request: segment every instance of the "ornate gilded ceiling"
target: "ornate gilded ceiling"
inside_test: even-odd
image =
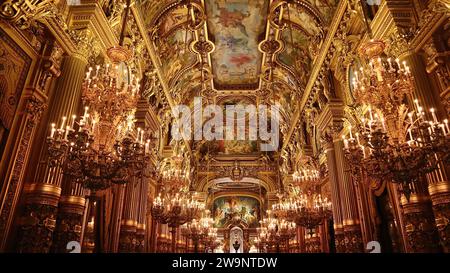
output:
[[[215,49],[211,56],[211,62],[213,70],[214,87],[219,90],[234,89],[257,89],[259,85],[259,79],[262,57],[262,53],[258,49],[258,45],[265,32],[269,0],[253,0],[255,1],[241,0],[228,1],[226,0],[205,0],[209,39],[215,44]]]
[[[219,105],[226,105],[230,100],[236,104],[249,103],[280,104],[281,116],[280,130],[282,140],[288,134],[290,124],[299,105],[325,38],[339,0],[196,0],[148,1],[139,4],[150,40],[155,50],[156,60],[156,68],[169,96],[174,103],[192,105],[194,96],[203,96],[203,103],[214,102]],[[211,154],[226,156],[258,156],[258,143],[238,141],[215,141],[210,143],[204,142],[192,143],[192,157],[201,165],[209,160],[203,160]],[[291,157],[294,155],[281,151],[280,157]],[[305,140],[304,133],[301,129],[298,138]],[[228,183],[218,183],[216,188],[221,188]],[[268,161],[274,162],[274,155],[269,155]],[[245,182],[240,185],[251,189]]]
[[[162,76],[167,83],[175,102],[186,103],[195,95],[208,95],[213,97],[231,90],[245,91],[257,97],[265,97],[265,102],[281,102],[285,112],[291,112],[300,97],[309,77],[311,68],[318,53],[337,4],[339,0],[292,0],[286,1],[270,0],[179,0],[177,1],[147,1],[141,4],[142,14],[146,21],[148,31],[158,56]],[[231,91],[227,95],[234,95]]]

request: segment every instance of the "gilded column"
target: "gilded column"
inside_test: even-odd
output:
[[[145,246],[146,220],[146,215],[148,200],[148,182],[144,179],[143,179],[139,193],[138,214],[138,220],[136,232],[136,252],[144,252],[145,250]]]
[[[49,167],[47,145],[43,144],[41,147],[39,162],[34,180],[26,188],[26,193],[25,210],[21,222],[18,250],[20,252],[49,252],[56,222],[58,204],[61,194],[62,171],[59,166]],[[78,53],[65,57],[62,64],[61,75],[56,84],[56,91],[50,102],[49,116],[47,120],[57,123],[63,115],[67,117],[77,112],[81,96],[81,85],[85,74],[85,70],[87,62],[87,51],[80,51]],[[80,44],[80,49],[87,50],[87,44]],[[65,202],[70,202],[75,200],[75,198],[68,198]],[[78,204],[83,201],[76,199]]]
[[[8,237],[13,220],[15,210],[18,200],[18,196],[23,182],[21,178],[24,172],[27,159],[30,152],[30,143],[33,139],[36,127],[39,121],[40,117],[46,106],[42,99],[39,99],[31,94],[29,97],[24,100],[24,110],[18,126],[17,139],[15,146],[17,150],[16,155],[11,160],[14,164],[12,167],[11,172],[5,176],[6,179],[3,187],[0,211],[0,233],[1,245],[0,249],[5,250]],[[34,218],[33,220],[41,224],[41,226],[53,226],[53,221],[45,221],[46,217],[42,218]],[[36,250],[33,247],[30,251]],[[45,229],[41,231],[45,233]]]
[[[119,253],[126,253],[135,252],[136,240],[137,221],[136,212],[137,204],[139,200],[137,189],[141,187],[140,186],[141,182],[136,185],[134,181],[130,182],[126,184],[124,204],[122,217],[121,222],[119,240]]]
[[[338,173],[333,142],[332,132],[327,132],[324,137],[324,147],[326,152],[327,162],[329,173],[329,178],[331,185],[331,200],[333,205],[332,209],[336,251],[340,253],[346,252],[345,247],[346,247],[344,234],[343,217],[341,209],[341,202],[339,181],[337,171]]]
[[[344,155],[342,139],[339,137],[334,140],[334,151],[336,158],[336,165],[338,172],[341,202],[343,215],[343,220],[346,248],[346,252],[363,252],[363,245],[361,229],[359,218],[356,195],[352,180],[349,174],[346,170],[348,170],[347,163]]]
[[[438,231],[441,246],[444,252],[450,252],[450,185],[448,177],[448,167],[444,162],[440,161],[436,170],[428,174],[427,173],[428,191],[430,196],[436,224]],[[410,66],[415,79],[415,94],[425,109],[433,108],[438,109],[438,115],[443,119],[448,118],[443,106],[440,101],[440,96],[438,91],[436,91],[431,83],[432,79],[427,72],[425,64],[422,57],[416,53],[412,53],[405,58],[405,60]]]
[[[53,237],[52,252],[61,253],[67,252],[66,246],[68,242],[73,241],[81,242],[81,235],[86,203],[86,199],[84,197],[84,191],[80,184],[76,184],[71,181],[63,181],[65,182],[62,189],[62,195],[59,201],[57,218],[55,231]]]
[[[298,243],[299,253],[305,253],[305,228],[300,226],[297,226],[297,236],[298,240],[297,241]]]
[[[449,253],[450,251],[450,185],[448,181],[447,172],[443,169],[445,165],[441,163],[438,170],[434,172],[427,175],[428,181],[428,188],[431,198],[434,215],[436,224],[438,231],[441,244],[444,252]]]
[[[60,74],[60,62],[62,50],[50,34],[44,31],[43,35],[46,40],[42,45],[41,50],[34,66],[33,71],[29,70],[30,79],[22,93],[13,123],[10,132],[3,157],[0,166],[0,185],[3,185],[0,197],[0,250],[16,248],[16,243],[8,243],[9,238],[15,238],[17,229],[13,229],[13,224],[21,221],[15,221],[19,199],[23,198],[23,190],[29,162],[31,162],[32,144],[35,140],[39,130],[37,125],[41,122],[41,118],[48,103],[48,96],[51,78],[57,78]]]
[[[414,183],[411,187],[412,194],[408,200],[403,194],[401,198],[401,203],[403,211],[403,216],[407,240],[407,252],[418,253],[433,253],[440,252],[439,239],[434,218],[429,195],[428,195],[425,183],[422,182],[418,183]]]
[[[328,223],[326,222],[323,223],[325,224],[320,225],[319,230],[321,247],[321,251],[325,253],[329,253],[330,252],[329,247],[329,238]]]

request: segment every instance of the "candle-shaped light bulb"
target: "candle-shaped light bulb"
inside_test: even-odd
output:
[[[62,121],[60,129],[61,130],[65,129],[64,128],[65,123],[67,118],[64,116],[63,118],[62,116]]]
[[[345,149],[348,149],[349,148],[348,143],[348,142],[345,136],[342,136],[342,137],[344,144]]]
[[[51,129],[50,138],[53,138],[54,136],[54,134],[56,130],[55,128],[56,124],[54,123],[51,124]]]
[[[437,117],[435,113],[435,109],[433,108],[431,108],[430,111],[432,115],[434,123],[438,123]]]
[[[410,121],[411,126],[413,123],[413,113],[411,112],[409,114],[408,112],[408,116]]]
[[[448,123],[448,119],[445,119],[444,122],[446,129],[447,133],[445,134],[449,134],[450,132]]]
[[[86,121],[86,118],[88,113],[89,107],[87,106],[85,106],[84,110],[83,121]]]
[[[72,118],[70,128],[71,129],[73,130],[75,121],[76,119],[76,115],[72,115]]]
[[[373,116],[371,106],[369,106],[368,111],[369,111],[370,121],[373,121]]]
[[[417,109],[419,108],[419,102],[417,98],[416,100],[415,98],[414,103]]]
[[[349,128],[350,138],[351,141],[353,139],[352,130],[352,126],[350,124]]]
[[[381,118],[381,119],[383,130],[383,132],[386,132],[386,126],[384,117]]]
[[[138,127],[137,130],[136,142],[140,141],[139,140],[140,133],[141,129],[142,128]]]
[[[64,139],[67,140],[68,135],[70,128],[70,126],[66,126],[65,134]]]

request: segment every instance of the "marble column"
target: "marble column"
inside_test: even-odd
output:
[[[27,187],[26,194],[25,209],[22,218],[19,239],[18,252],[49,252],[56,222],[58,202],[61,196],[61,192],[62,172],[60,166],[49,167],[47,160],[47,145],[41,145],[41,153],[35,179]],[[76,113],[78,108],[81,96],[81,85],[84,77],[87,60],[80,55],[76,54],[64,58],[61,69],[61,76],[57,81],[55,93],[50,101],[49,118],[50,122],[59,123],[62,116],[69,116]]]

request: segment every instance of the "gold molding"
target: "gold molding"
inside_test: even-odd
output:
[[[44,194],[48,194],[56,196],[60,196],[62,191],[60,187],[52,184],[44,183],[32,183],[34,184],[29,184],[24,187],[24,192],[28,194],[37,194],[41,193]]]
[[[310,75],[307,85],[304,91],[303,96],[297,109],[293,116],[290,128],[283,143],[282,149],[285,149],[289,142],[292,137],[293,133],[300,118],[304,108],[309,98],[309,96],[319,74],[328,53],[329,49],[333,42],[335,35],[338,30],[343,17],[349,5],[348,0],[341,0],[336,10],[331,23],[327,30],[329,30],[320,50],[320,52],[315,61],[312,69]]]

